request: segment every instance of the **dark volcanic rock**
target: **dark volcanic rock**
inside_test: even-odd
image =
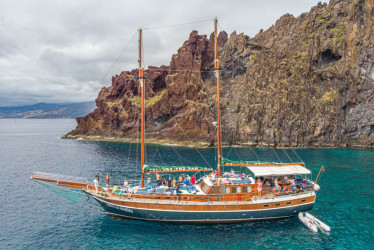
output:
[[[233,32],[229,38],[223,31],[219,35],[219,56],[221,61],[222,129],[223,140],[227,143],[285,146],[351,146],[374,147],[374,72],[373,45],[374,41],[373,18],[373,0],[333,0],[328,4],[319,4],[310,11],[296,18],[288,14],[284,15],[269,29],[258,34],[253,38]],[[214,43],[212,34],[209,39],[193,30],[189,38],[172,58],[170,66],[150,67],[146,72],[147,99],[146,103],[147,137],[161,138],[171,140],[196,140],[210,142],[215,138],[215,128],[212,124],[215,119],[215,97],[216,88],[215,78],[212,72]],[[67,135],[72,136],[91,135],[124,137],[136,137],[138,130],[139,104],[137,76],[137,69],[112,78],[112,87],[102,89],[96,101],[98,108],[87,117],[77,118],[78,124],[76,129]]]

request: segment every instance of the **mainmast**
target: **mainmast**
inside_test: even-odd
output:
[[[219,72],[219,62],[217,52],[218,48],[217,41],[217,25],[218,21],[217,18],[214,19],[215,33],[214,32],[215,45],[214,64],[215,68],[217,83],[217,140],[218,160],[217,166],[218,170],[218,174],[221,175],[222,170],[221,161],[221,131],[220,110],[220,86],[219,81],[220,77]]]
[[[144,143],[144,127],[145,129],[144,119],[145,115],[144,114],[144,100],[145,96],[144,83],[144,70],[142,67],[142,60],[141,62],[142,54],[142,30],[140,27],[139,32],[139,61],[138,59],[139,65],[139,79],[140,83],[141,101],[141,186],[143,189],[144,185],[144,156],[145,152]]]

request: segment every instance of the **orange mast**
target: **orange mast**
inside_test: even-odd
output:
[[[217,22],[218,22],[217,18],[214,19],[215,31],[214,35],[215,39],[215,49],[214,64],[216,73],[217,83],[217,139],[218,157],[218,161],[217,166],[218,170],[218,174],[221,175],[222,170],[221,161],[221,130],[220,111],[220,97],[219,70],[219,62],[217,54],[218,45],[217,44]]]
[[[140,27],[139,32],[139,79],[140,83],[141,101],[141,186],[143,189],[144,185],[144,155],[145,151],[144,144],[144,130],[145,126],[144,121],[144,100],[145,96],[144,83],[144,70],[142,67],[141,56],[142,58],[142,30]]]

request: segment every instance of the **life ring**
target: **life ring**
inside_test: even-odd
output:
[[[280,191],[280,188],[278,187],[276,188],[274,188],[273,191],[274,195],[278,195]]]
[[[291,191],[290,190],[289,186],[286,186],[283,191],[286,195],[287,194]]]

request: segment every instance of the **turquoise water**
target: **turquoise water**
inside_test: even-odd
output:
[[[331,234],[313,233],[295,218],[275,221],[220,225],[182,225],[147,222],[115,220],[105,215],[100,207],[90,198],[83,195],[79,200],[79,194],[72,194],[71,199],[66,199],[52,189],[29,179],[33,171],[41,171],[78,176],[92,179],[97,171],[103,180],[107,171],[112,176],[114,182],[123,182],[124,178],[133,179],[139,175],[136,156],[137,144],[96,142],[73,140],[61,140],[60,136],[75,126],[75,122],[71,120],[10,120],[0,120],[0,188],[0,249],[46,249],[55,248],[72,249],[81,248],[86,249],[107,248],[124,249],[163,248],[190,249],[195,248],[218,249],[236,248],[240,249],[255,248],[309,249],[313,248],[344,249],[358,249],[373,248],[374,226],[374,151],[346,149],[296,149],[297,154],[304,160],[315,176],[322,164],[326,169],[320,180],[321,189],[317,194],[317,201],[312,213],[332,227]],[[207,164],[194,148],[178,148],[150,145],[147,150],[147,162],[159,164],[194,164],[206,166]],[[254,160],[258,159],[278,160],[272,149],[224,148],[224,153],[232,159]],[[200,149],[209,164],[213,166],[216,158],[214,149]],[[297,162],[297,157],[290,151],[277,150],[277,155],[284,162],[290,157]]]

